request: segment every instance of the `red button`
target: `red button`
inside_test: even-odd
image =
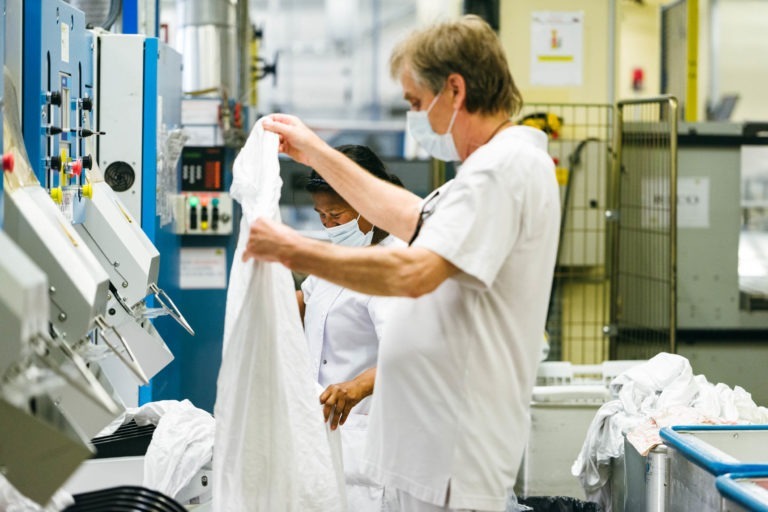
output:
[[[73,163],[71,167],[71,173],[76,176],[79,176],[81,173],[83,168],[82,165],[82,161],[79,159]]]
[[[9,172],[13,172],[15,164],[14,157],[12,153],[8,153],[2,156],[2,167],[3,171]]]

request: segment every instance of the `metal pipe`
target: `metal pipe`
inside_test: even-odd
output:
[[[606,212],[607,230],[609,239],[607,246],[610,252],[606,260],[609,264],[606,274],[610,276],[609,309],[609,325],[604,329],[609,337],[609,359],[618,359],[618,334],[617,329],[619,317],[621,311],[618,303],[619,291],[619,264],[618,260],[619,250],[620,220],[619,213],[621,189],[622,147],[623,106],[619,104],[615,108],[614,143],[614,157],[611,175],[610,190],[610,209]]]
[[[670,167],[670,244],[669,264],[670,268],[669,274],[670,278],[670,353],[676,353],[677,343],[676,337],[677,319],[677,198],[678,162],[677,155],[678,147],[677,143],[678,129],[678,100],[674,97],[668,97],[668,115],[670,123],[670,154],[671,158]]]
[[[689,0],[686,2],[687,12],[687,68],[686,91],[684,106],[685,112],[685,120],[689,122],[694,122],[698,120],[698,74],[699,22],[699,4],[698,0]]]
[[[237,59],[239,75],[237,95],[238,101],[245,101],[249,94],[250,58],[250,31],[249,0],[237,0],[237,37],[238,41],[237,50]]]
[[[211,88],[215,88],[229,95],[236,93],[238,84],[237,63],[237,36],[236,31],[237,7],[236,0],[177,0],[179,19],[179,47],[183,56],[183,87],[185,91],[193,91]]]
[[[110,30],[121,14],[122,12],[122,0],[111,0],[109,10],[105,21],[103,27],[106,30]]]

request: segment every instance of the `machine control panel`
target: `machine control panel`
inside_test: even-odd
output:
[[[225,148],[220,146],[206,147],[187,146],[183,150],[181,157],[181,193],[175,197],[174,209],[175,229],[176,234],[197,235],[230,235],[233,230],[233,208],[231,196],[226,192],[225,183],[226,153]]]
[[[175,196],[174,211],[174,229],[177,234],[202,235],[228,235],[232,233],[233,217],[231,196],[224,192],[191,192],[187,191]]]

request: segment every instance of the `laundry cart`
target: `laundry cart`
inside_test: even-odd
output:
[[[669,456],[667,447],[662,444],[654,448],[646,455],[640,454],[624,435],[624,456],[612,465],[611,490],[613,509],[625,512],[664,512],[668,510],[668,496]]]
[[[610,399],[609,384],[612,379],[626,369],[644,361],[611,361],[594,365],[578,365],[560,361],[542,363],[538,371],[537,384],[534,388],[531,405],[531,430],[516,484],[515,491],[518,496],[568,496],[583,499],[585,494],[577,478],[571,474],[571,468],[582,447],[588,428],[598,409]]]
[[[716,480],[716,487],[722,497],[722,512],[768,512],[768,472],[761,473],[731,474],[719,476]]]
[[[716,477],[730,473],[768,472],[768,425],[728,425],[706,426],[667,426],[659,432],[669,450],[669,510],[683,512],[693,511],[700,512],[721,511],[722,498],[715,484]]]

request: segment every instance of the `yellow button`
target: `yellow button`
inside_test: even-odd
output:
[[[60,187],[55,188],[51,189],[50,194],[51,197],[56,204],[61,204],[63,199],[63,195],[62,190]]]
[[[93,195],[93,191],[92,186],[90,183],[86,183],[86,184],[82,186],[82,195],[87,198],[92,199]]]
[[[206,231],[208,228],[208,222],[206,221],[201,221],[200,225],[200,229],[203,231]]]

